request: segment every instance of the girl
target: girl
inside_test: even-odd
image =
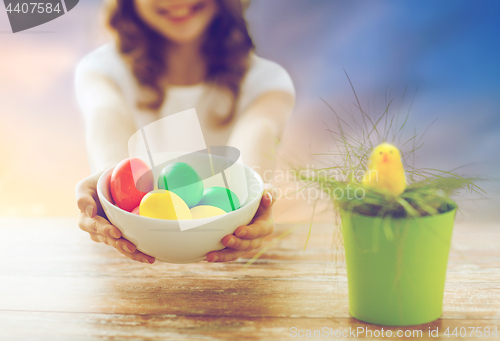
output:
[[[76,89],[78,101],[85,120],[87,145],[93,174],[79,182],[76,188],[77,203],[80,210],[79,227],[90,234],[92,240],[110,245],[132,260],[153,263],[156,259],[135,249],[135,245],[122,237],[120,231],[106,219],[96,194],[96,183],[102,172],[128,157],[128,138],[140,128],[162,117],[192,108],[196,109],[207,145],[229,145],[239,149],[245,164],[257,170],[261,175],[274,168],[274,160],[270,156],[281,136],[294,105],[295,95],[293,84],[287,72],[280,65],[255,55],[253,43],[244,21],[242,0],[110,0],[107,20],[115,41],[90,53],[78,64],[76,72]],[[277,197],[269,184],[265,190],[258,210],[250,225],[239,227],[234,233],[221,239],[225,249],[208,253],[206,259],[210,262],[222,262],[235,260],[251,250],[261,246],[263,238],[274,231],[272,205]]]

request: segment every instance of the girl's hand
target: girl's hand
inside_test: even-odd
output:
[[[207,262],[226,262],[236,260],[250,251],[261,247],[265,237],[274,232],[274,222],[272,214],[272,206],[276,200],[277,196],[277,191],[275,187],[267,183],[258,209],[251,223],[247,226],[241,226],[236,229],[234,234],[225,236],[221,242],[226,248],[222,250],[208,253],[206,257]]]
[[[106,218],[99,201],[97,194],[97,182],[102,172],[98,172],[88,177],[79,182],[76,187],[76,192],[77,204],[81,212],[78,221],[79,228],[89,233],[91,239],[96,242],[101,242],[113,247],[122,254],[133,260],[151,264],[155,262],[155,258],[138,251],[133,243],[123,238],[119,229],[111,224]]]

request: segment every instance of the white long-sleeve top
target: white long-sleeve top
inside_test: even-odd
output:
[[[220,90],[206,83],[187,86],[168,86],[165,101],[157,114],[137,108],[137,102],[140,90],[131,71],[112,42],[95,50],[83,58],[76,67],[75,82],[78,102],[84,117],[86,129],[86,137],[92,171],[102,170],[121,161],[128,156],[127,141],[136,131],[160,118],[192,108],[196,109],[204,137],[207,145],[226,145],[235,123],[248,106],[259,97],[268,92],[275,91],[283,91],[296,96],[292,80],[286,70],[275,62],[259,57],[253,53],[250,58],[250,66],[242,82],[234,121],[222,128],[215,128],[209,124],[209,111],[225,115],[230,107],[228,97]],[[92,78],[92,82],[87,81]]]

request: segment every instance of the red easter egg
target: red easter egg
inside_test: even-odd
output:
[[[124,210],[130,212],[139,205],[143,197],[154,188],[154,183],[153,174],[149,166],[143,161],[137,158],[130,158],[122,161],[113,170],[110,181],[110,192],[117,206]]]
[[[132,210],[131,213],[138,215],[140,215],[139,211],[139,207],[141,206],[138,206]]]

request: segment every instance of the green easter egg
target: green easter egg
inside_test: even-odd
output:
[[[190,208],[196,206],[202,197],[204,188],[202,180],[195,170],[187,163],[180,162],[176,162],[166,166],[161,172],[158,179],[158,188],[168,190],[178,195]]]
[[[230,212],[239,209],[241,205],[239,200],[237,196],[234,192],[229,189],[222,187],[210,187],[203,192],[203,196],[200,201],[198,205],[205,205],[214,206],[220,208],[226,212]]]

